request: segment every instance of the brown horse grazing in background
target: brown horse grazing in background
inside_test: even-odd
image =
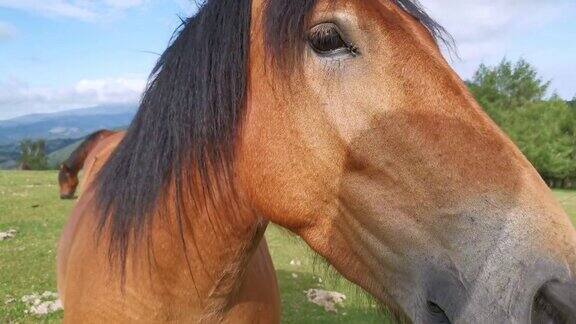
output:
[[[73,199],[78,185],[79,183],[78,174],[83,167],[88,156],[93,149],[104,139],[116,133],[108,130],[100,130],[93,133],[87,137],[81,145],[72,152],[68,159],[61,164],[58,177],[60,189],[60,199]]]
[[[243,288],[252,280],[250,263],[269,256],[257,252],[269,221],[293,231],[340,272],[397,314],[398,318],[417,323],[559,323],[576,321],[576,230],[534,168],[480,108],[443,57],[435,40],[443,31],[413,0],[208,0],[194,18],[188,19],[158,63],[135,120],[75,209],[59,244],[59,287],[65,307],[65,322],[278,322],[271,309],[275,285],[268,279],[249,298],[242,295]]]

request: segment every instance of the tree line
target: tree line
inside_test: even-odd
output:
[[[493,66],[481,65],[467,85],[479,103],[491,117],[511,138],[519,147],[550,186],[558,188],[576,188],[576,97],[571,101],[565,101],[556,94],[546,97],[551,83],[542,79],[535,68],[523,59],[514,62],[504,59],[500,64]],[[21,142],[21,165],[25,165],[32,169],[48,169],[44,140],[26,140]]]

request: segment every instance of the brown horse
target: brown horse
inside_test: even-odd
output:
[[[66,322],[276,322],[275,299],[264,295],[276,286],[265,276],[261,287],[244,296],[245,287],[259,278],[249,265],[269,256],[259,248],[267,223],[274,222],[299,236],[342,274],[404,319],[416,323],[559,323],[576,321],[576,230],[532,165],[481,109],[443,57],[434,38],[442,37],[442,29],[412,0],[208,0],[195,17],[188,19],[158,63],[135,120],[74,210],[59,247],[59,285],[64,304]]]
[[[60,169],[58,177],[60,189],[60,199],[73,199],[79,182],[78,174],[84,167],[86,159],[92,150],[104,139],[116,133],[108,130],[100,130],[93,133],[87,137],[81,145],[72,152],[68,159],[61,164],[59,169]]]

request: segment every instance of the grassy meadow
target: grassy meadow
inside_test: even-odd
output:
[[[43,172],[16,172],[0,171],[0,233],[14,228],[18,231],[15,238],[0,242],[0,323],[60,322],[62,311],[41,318],[25,314],[26,306],[21,300],[23,296],[46,291],[56,291],[55,268],[56,243],[66,218],[74,203],[73,201],[63,201],[58,198],[57,175],[55,171]],[[281,229],[271,226],[267,232],[267,236],[277,272],[282,295],[283,323],[380,323],[388,321],[362,293],[335,274],[325,271],[325,266],[320,262],[316,262],[313,253],[298,239],[290,235]],[[322,308],[307,301],[304,291],[313,288],[317,288],[342,292],[348,297],[337,314],[327,312]],[[576,220],[576,192],[564,191],[554,192],[573,219]],[[300,260],[301,266],[290,265],[292,260]]]

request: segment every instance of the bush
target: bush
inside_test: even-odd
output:
[[[23,140],[20,144],[21,153],[20,164],[26,166],[32,170],[44,170],[48,169],[48,164],[45,149],[45,141],[43,140],[31,141],[33,140]]]

